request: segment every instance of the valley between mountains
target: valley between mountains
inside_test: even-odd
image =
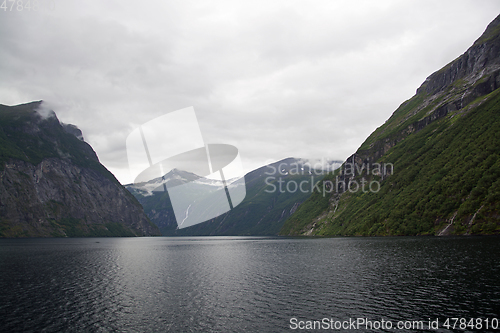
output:
[[[0,237],[160,236],[239,235],[325,236],[491,235],[500,234],[500,15],[489,24],[486,30],[465,53],[428,77],[409,100],[403,102],[387,121],[374,131],[346,161],[330,161],[328,172],[320,171],[298,158],[289,158],[254,170],[245,175],[246,197],[241,203],[226,213],[202,223],[179,230],[168,192],[153,192],[160,180],[152,179],[145,183],[122,185],[99,161],[97,155],[76,126],[60,122],[55,113],[43,116],[39,111],[43,102],[39,101],[13,106],[0,105]],[[191,183],[203,190],[220,187],[221,184],[175,168],[163,176],[170,185]]]

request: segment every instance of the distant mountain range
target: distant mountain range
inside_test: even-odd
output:
[[[326,185],[331,191],[313,193],[285,223],[280,233],[286,235],[439,235],[500,234],[500,88],[500,16],[489,24],[482,36],[462,55],[426,79],[412,98],[402,104],[385,123],[374,131],[354,154],[349,157],[340,170],[324,178],[321,188]],[[386,172],[372,172],[383,165],[388,167]],[[365,191],[358,187],[365,181]]]
[[[53,111],[47,111],[41,101],[14,106],[0,105],[0,237],[106,236],[140,236],[159,235],[159,230],[147,217],[138,202],[99,161],[94,151],[83,139],[82,133],[75,125],[61,124]]]
[[[182,229],[177,229],[177,223],[170,200],[168,192],[161,191],[164,182],[167,187],[190,183],[200,188],[200,193],[206,193],[206,187],[212,187],[214,191],[221,188],[223,182],[200,177],[191,173],[175,169],[166,174],[163,178],[154,179],[145,183],[124,185],[134,195],[143,206],[147,215],[160,229],[163,235],[276,235],[282,227],[283,223],[309,195],[314,184],[323,178],[325,173],[319,169],[313,169],[316,165],[300,159],[289,158],[284,160],[259,168],[245,175],[246,197],[240,204],[230,211],[206,222]],[[328,161],[327,170],[333,170],[341,165],[342,161]],[[197,199],[190,196],[189,200]],[[154,192],[159,187],[160,191]]]

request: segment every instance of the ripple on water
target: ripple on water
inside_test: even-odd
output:
[[[500,265],[496,257],[500,247],[497,237],[471,238],[364,238],[296,239],[256,237],[195,237],[187,238],[75,239],[0,240],[0,331],[128,331],[219,332],[242,331],[287,331],[291,317],[307,320],[363,318],[395,320],[425,320],[438,317],[498,317],[500,306]]]

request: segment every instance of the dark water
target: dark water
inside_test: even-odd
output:
[[[373,321],[391,321],[392,330],[379,328],[371,330],[364,325],[348,331],[403,331],[395,328],[398,321],[422,321],[426,326],[405,331],[454,331],[443,327],[446,318],[483,318],[495,325],[494,317],[500,320],[500,237],[459,238],[365,238],[291,239],[236,237],[202,237],[194,238],[0,239],[0,331],[53,332],[109,332],[272,332],[291,331],[291,318],[297,318],[296,323],[324,319],[341,322],[363,318]],[[428,320],[439,319],[439,330],[428,328]],[[457,325],[455,331],[479,331],[476,326],[459,330]]]

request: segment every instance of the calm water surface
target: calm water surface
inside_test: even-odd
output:
[[[345,321],[361,318],[376,321],[386,320],[394,324],[407,320],[424,321],[439,319],[440,329],[410,330],[406,331],[450,332],[441,325],[446,318],[500,318],[500,237],[444,238],[354,238],[298,239],[256,237],[209,237],[175,238],[152,238],[0,239],[0,332],[274,332],[291,331],[291,317],[303,322],[323,319]],[[381,329],[372,331],[402,331]],[[470,327],[462,331],[476,331]]]

